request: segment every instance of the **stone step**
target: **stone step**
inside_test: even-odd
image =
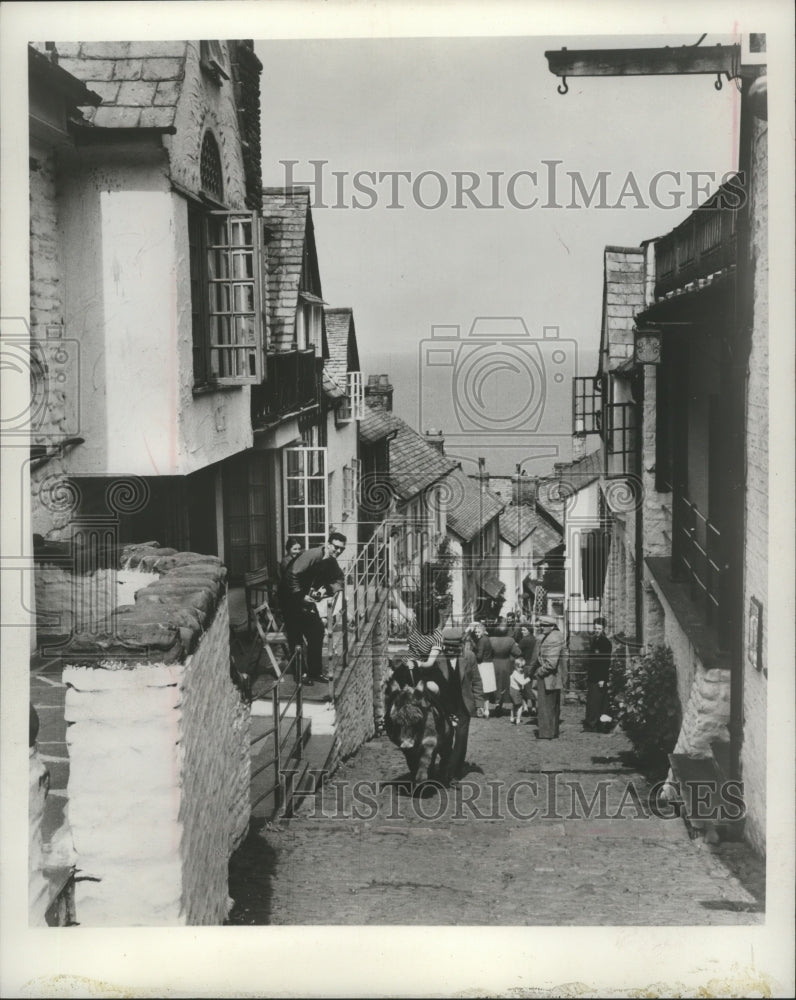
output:
[[[312,722],[312,731],[318,735],[326,735],[335,733],[335,710],[332,702],[309,702],[305,700],[303,704],[303,720]],[[257,699],[252,702],[251,713],[253,717],[271,718],[273,714],[273,701],[269,699]],[[284,718],[296,718],[296,707],[295,702],[287,706],[287,699],[280,699],[280,713],[286,709]]]

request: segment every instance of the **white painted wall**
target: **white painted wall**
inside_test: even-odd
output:
[[[65,178],[61,203],[60,232],[65,274],[65,319],[67,335],[80,339],[80,432],[86,443],[73,452],[69,471],[74,474],[132,474],[145,476],[188,474],[252,445],[248,387],[194,397],[186,201],[170,189],[162,170],[153,164],[92,164]]]
[[[585,599],[582,595],[581,537],[584,532],[599,528],[599,480],[594,482],[577,491],[571,498],[565,517],[564,529],[565,551],[565,611],[580,616],[587,616],[598,611],[599,601]]]

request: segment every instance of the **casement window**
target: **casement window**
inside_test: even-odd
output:
[[[328,530],[327,449],[323,447],[301,447],[286,448],[284,452],[285,509],[288,535],[298,537],[305,548],[316,547],[326,541]]]
[[[337,423],[343,423],[361,420],[364,415],[364,388],[361,371],[353,371],[346,374],[346,396],[344,401],[337,412]]]
[[[298,295],[299,299],[296,317],[296,345],[299,350],[304,350],[314,347],[321,349],[322,342],[323,300],[309,292],[299,291]]]
[[[232,386],[259,383],[262,379],[262,348],[263,326],[261,306],[259,229],[255,212],[209,210],[189,202],[188,217],[193,343],[194,387]]]
[[[601,379],[597,377],[573,377],[573,432],[578,435],[599,432],[602,407]]]

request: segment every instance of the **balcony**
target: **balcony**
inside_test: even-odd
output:
[[[720,649],[725,648],[728,635],[728,567],[720,530],[683,494],[673,490],[672,495],[673,520],[671,570],[672,579],[688,585],[692,602],[699,610],[706,623],[716,631]]]
[[[271,353],[267,356],[266,377],[262,384],[251,388],[252,424],[257,430],[267,427],[318,404],[320,389],[320,361],[313,349]]]
[[[710,277],[735,265],[736,259],[736,231],[737,209],[730,206],[739,202],[741,190],[737,182],[730,181],[690,215],[681,225],[655,242],[655,299],[662,299],[677,291],[697,289],[708,283]]]

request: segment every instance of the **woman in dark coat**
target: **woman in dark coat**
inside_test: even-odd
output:
[[[593,623],[594,631],[591,637],[587,667],[587,693],[584,729],[588,731],[603,731],[611,721],[609,714],[609,676],[612,647],[611,641],[605,634],[606,619],[598,616]]]
[[[510,678],[513,667],[512,659],[522,656],[521,650],[505,625],[498,625],[490,639],[492,649],[496,683],[497,687],[494,698],[496,715],[502,713],[503,703],[509,700],[509,694]]]

